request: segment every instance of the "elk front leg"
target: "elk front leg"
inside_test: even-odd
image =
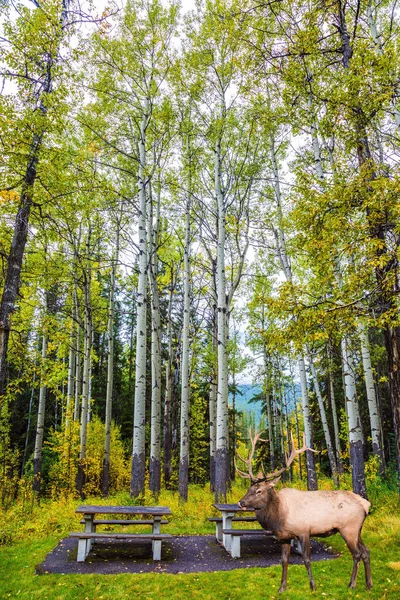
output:
[[[279,589],[279,593],[280,593],[286,590],[287,580],[287,573],[291,547],[290,541],[281,544],[282,548],[282,576],[281,585]]]
[[[314,591],[316,590],[316,586],[312,576],[311,563],[311,554],[310,535],[303,535],[298,537],[302,546],[303,556],[303,560],[307,570],[309,578],[310,586],[311,590]]]

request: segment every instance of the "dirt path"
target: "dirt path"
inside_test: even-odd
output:
[[[234,559],[216,541],[213,535],[205,536],[176,536],[162,544],[162,560],[153,562],[151,542],[141,542],[137,541],[130,543],[115,541],[99,542],[95,544],[84,563],[76,563],[77,539],[64,538],[53,551],[48,554],[44,562],[36,567],[37,574],[54,573],[94,573],[101,574],[161,572],[170,573],[183,573],[207,571],[220,571],[256,567],[266,567],[280,564],[281,556],[280,546],[275,540],[261,536],[243,537],[241,543],[242,558]],[[312,561],[328,560],[336,557],[327,551],[322,544],[312,541]],[[294,550],[289,561],[293,564],[302,564],[302,557]]]

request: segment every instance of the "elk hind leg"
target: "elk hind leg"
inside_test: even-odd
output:
[[[281,544],[282,548],[282,576],[281,585],[279,589],[279,593],[280,593],[286,590],[287,580],[287,573],[291,547],[290,540],[289,542],[285,542]]]
[[[356,583],[360,562],[362,554],[359,542],[358,532],[355,534],[349,531],[340,531],[341,534],[347,545],[347,546],[353,557],[353,569],[350,581],[348,587],[352,589],[356,588]]]
[[[370,563],[370,553],[368,549],[365,545],[360,534],[359,538],[358,543],[364,565],[366,585],[367,589],[372,589],[372,579]]]
[[[312,576],[311,563],[311,554],[310,535],[303,535],[298,537],[302,546],[303,556],[303,560],[307,570],[309,578],[310,586],[311,590],[314,591],[316,590],[316,586]]]

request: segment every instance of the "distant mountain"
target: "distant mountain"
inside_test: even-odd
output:
[[[260,385],[247,384],[237,385],[239,392],[235,396],[235,406],[238,411],[245,411],[250,413],[254,413],[257,421],[259,421],[261,417],[261,413],[262,405],[261,400],[253,403],[248,403],[251,399],[261,393],[262,390]],[[230,391],[228,401],[231,408],[233,405],[233,395]]]
[[[245,411],[249,413],[254,413],[257,422],[261,419],[262,401],[250,402],[250,400],[261,393],[262,389],[259,384],[254,385],[252,384],[242,384],[237,386],[239,391],[235,397],[235,403],[237,411]],[[291,390],[288,390],[287,396],[289,400],[288,408],[289,412],[293,410],[294,404]],[[295,391],[296,401],[299,401],[301,396],[301,392],[299,384],[295,384]],[[228,401],[231,408],[233,404],[233,395],[230,391]]]

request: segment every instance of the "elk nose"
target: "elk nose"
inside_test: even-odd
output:
[[[238,506],[241,508],[245,507],[242,505],[242,501],[238,501]]]

